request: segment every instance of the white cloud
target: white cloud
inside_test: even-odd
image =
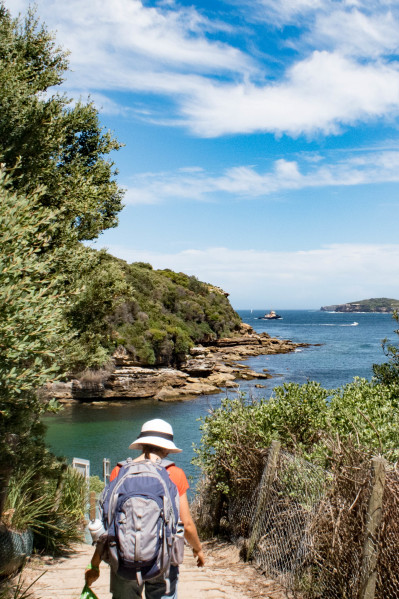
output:
[[[277,74],[273,71],[274,59],[265,58],[265,49],[254,47],[253,56],[237,47],[237,29],[225,22],[212,23],[194,8],[171,3],[155,6],[144,5],[141,0],[69,0],[65,2],[40,0],[39,12],[50,27],[58,30],[57,39],[71,50],[71,73],[66,84],[72,89],[104,94],[110,90],[131,93],[148,93],[171,97],[174,102],[173,108],[156,120],[149,101],[149,114],[140,116],[158,123],[186,127],[197,136],[207,137],[256,132],[284,133],[291,136],[340,133],[343,127],[376,120],[397,118],[399,110],[399,69],[396,57],[399,44],[399,8],[396,3],[369,0],[263,0],[243,6],[250,14],[252,8],[262,12],[267,26],[297,23],[300,16],[300,34],[286,39],[286,43],[295,47],[297,54]],[[28,6],[28,0],[8,0],[8,6],[15,11]],[[116,107],[103,101],[104,108],[116,112]],[[269,76],[266,84],[261,72]],[[226,41],[231,32],[232,44]],[[122,107],[121,114],[130,114]]]
[[[187,125],[198,135],[213,137],[231,133],[246,133],[260,131],[269,131],[277,134],[284,133],[294,136],[319,132],[330,134],[339,132],[341,124],[353,124],[359,121],[375,120],[388,114],[397,115],[399,106],[399,68],[397,64],[360,64],[338,54],[324,51],[313,53],[309,58],[297,63],[288,71],[284,80],[264,86],[256,86],[252,84],[203,86],[199,91],[183,99],[182,110]]]
[[[200,279],[220,286],[231,294],[231,301],[236,308],[259,308],[272,306],[276,308],[317,308],[323,305],[363,299],[370,297],[388,297],[399,298],[399,244],[373,245],[341,244],[308,251],[280,252],[245,250],[234,250],[226,248],[210,248],[203,250],[190,249],[174,254],[164,254],[118,246],[109,246],[110,253],[130,262],[137,261],[149,262],[156,268],[168,268],[196,276]]]
[[[397,3],[387,0],[258,0],[255,4],[257,10],[256,14],[257,18],[273,26],[281,28],[287,25],[293,25],[301,28],[301,35],[286,39],[287,45],[303,50],[304,44],[314,49],[336,51],[345,55],[374,58],[382,54],[397,53],[399,41],[398,20],[399,16]]]
[[[254,7],[256,10],[256,16],[281,27],[286,24],[293,25],[298,25],[298,19],[305,17],[308,19],[308,27],[311,28],[314,24],[314,19],[323,14],[328,14],[333,15],[339,12],[345,12],[349,13],[354,10],[362,11],[370,15],[374,15],[395,10],[397,4],[392,0],[254,0],[247,4],[246,8]]]
[[[353,9],[349,11],[339,10],[328,13],[322,13],[317,16],[313,31],[308,35],[308,40],[318,47],[328,47],[332,49],[337,48],[346,55],[376,57],[382,54],[396,53],[399,46],[399,35],[398,22],[391,11],[369,15],[364,13],[357,9]]]
[[[183,169],[173,172],[145,173],[135,176],[134,185],[129,186],[125,199],[126,204],[156,204],[171,199],[209,201],[226,194],[248,199],[252,198],[267,197],[282,191],[321,187],[362,185],[385,182],[399,182],[399,151],[388,150],[375,152],[357,152],[351,155],[343,155],[338,162],[326,164],[319,153],[312,162],[311,156],[303,155],[300,162],[282,159],[275,161],[268,172],[258,172],[254,167],[242,166],[226,169],[223,173],[215,175],[196,167]]]
[[[204,69],[212,72],[224,70],[237,72],[248,69],[252,61],[239,50],[218,40],[212,41],[206,37],[206,33],[227,29],[225,24],[212,23],[203,17],[192,7],[185,8],[176,6],[152,7],[145,6],[141,0],[68,0],[68,2],[59,2],[52,0],[42,0],[38,9],[39,14],[50,28],[57,30],[57,40],[71,50],[71,66],[89,74],[92,67],[96,67],[96,75],[101,78],[102,72],[109,73],[111,68],[116,70],[112,81],[120,77],[122,83],[129,78],[129,71],[136,72],[149,66],[151,70],[167,65],[167,70],[188,66],[196,72],[200,72]],[[7,5],[14,13],[29,6],[29,1],[8,0]]]
[[[296,23],[298,18],[306,16],[324,8],[329,4],[329,0],[255,0],[254,5],[256,18],[266,20],[279,26],[286,24]]]

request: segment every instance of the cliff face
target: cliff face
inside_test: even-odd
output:
[[[46,389],[44,394],[62,402],[125,399],[136,399],[151,398],[162,401],[172,401],[178,399],[190,399],[198,395],[218,393],[224,389],[238,386],[237,379],[263,379],[270,378],[270,374],[256,372],[246,365],[237,362],[250,357],[265,354],[288,353],[307,344],[297,344],[290,341],[271,338],[267,333],[257,334],[249,325],[243,324],[234,336],[227,338],[221,338],[209,344],[192,347],[189,353],[179,369],[167,367],[144,367],[138,366],[124,347],[119,347],[113,355],[113,368],[107,371],[87,372],[80,378],[73,379],[66,383],[56,383]]]
[[[338,312],[351,312],[355,313],[360,312],[392,313],[399,308],[399,300],[384,298],[372,298],[372,299],[338,305],[334,305],[321,307],[321,311]]]

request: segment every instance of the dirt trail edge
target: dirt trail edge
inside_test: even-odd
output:
[[[240,561],[235,547],[227,543],[207,542],[204,546],[207,563],[203,569],[197,568],[190,549],[186,547],[184,563],[180,568],[178,592],[179,599],[286,599],[287,595],[276,582],[267,579],[251,566]],[[54,559],[50,558],[33,559],[24,571],[25,584],[29,584],[41,574],[41,578],[34,584],[31,590],[35,599],[79,599],[83,586],[84,571],[90,560],[93,550],[88,544],[80,544],[64,557]],[[109,567],[102,563],[100,577],[92,587],[99,599],[111,599],[109,588]]]

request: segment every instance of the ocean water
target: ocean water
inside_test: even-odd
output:
[[[385,358],[381,348],[381,340],[386,337],[394,341],[396,336],[393,331],[396,324],[390,314],[364,313],[335,313],[305,310],[277,311],[283,318],[279,320],[259,320],[262,311],[240,311],[241,318],[259,332],[266,332],[275,337],[306,343],[316,344],[308,348],[299,350],[293,354],[284,354],[276,356],[263,356],[247,363],[255,365],[261,364],[261,368],[268,368],[271,373],[280,374],[279,383],[289,381],[304,383],[308,380],[314,380],[331,389],[351,381],[356,376],[371,379],[373,363],[383,362]],[[271,383],[274,387],[276,381]]]
[[[396,342],[397,338],[393,331],[396,325],[390,314],[344,314],[305,310],[276,311],[284,318],[272,321],[258,319],[265,312],[253,310],[239,311],[240,316],[258,332],[268,332],[271,336],[311,345],[288,354],[251,358],[245,362],[260,373],[265,368],[273,375],[272,379],[264,380],[242,381],[239,388],[254,397],[269,397],[275,386],[290,381],[302,384],[309,380],[316,380],[326,387],[333,388],[349,382],[356,376],[370,379],[372,375],[372,364],[386,361],[381,348],[381,340],[387,338]],[[138,434],[144,421],[154,418],[164,418],[173,424],[176,445],[183,449],[183,453],[175,456],[177,465],[182,466],[195,484],[199,473],[191,463],[194,454],[192,445],[200,442],[200,420],[213,408],[218,406],[226,393],[207,397],[203,396],[193,400],[162,403],[151,400],[134,400],[105,405],[82,405],[67,407],[59,414],[46,417],[45,421],[48,426],[47,441],[56,454],[66,456],[70,462],[73,457],[89,459],[91,463],[91,473],[101,476],[103,457],[110,458],[112,464],[130,455],[128,447]],[[259,383],[265,386],[260,389],[254,386]]]

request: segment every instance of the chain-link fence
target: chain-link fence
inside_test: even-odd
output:
[[[255,490],[224,500],[224,509],[219,509],[214,494],[211,504],[204,499],[197,501],[196,510],[202,525],[221,515],[221,526],[240,547],[243,557],[251,559],[264,571],[265,575],[275,580],[296,596],[305,599],[399,599],[399,474],[380,458],[376,458],[353,448],[337,459],[332,470],[328,471],[280,449],[279,444],[275,442],[266,455],[264,470],[259,484]]]
[[[8,530],[5,526],[0,523],[0,578],[14,573],[23,563],[27,556],[31,555],[33,547],[33,532],[29,531],[19,532]]]

